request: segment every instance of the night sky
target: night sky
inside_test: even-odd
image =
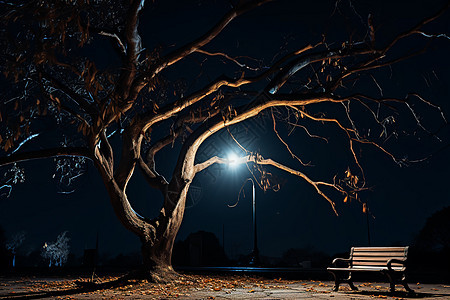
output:
[[[73,194],[60,194],[52,177],[55,167],[52,159],[24,163],[27,182],[15,186],[10,197],[0,199],[0,224],[8,238],[21,230],[27,233],[21,252],[25,253],[40,248],[45,242],[54,241],[59,233],[68,230],[72,251],[81,256],[84,248],[93,248],[98,233],[100,253],[114,256],[120,253],[140,252],[139,239],[123,228],[113,213],[106,191],[96,169],[88,163],[86,174],[75,182]],[[347,20],[336,10],[334,1],[307,1],[314,3],[302,4],[298,1],[275,1],[235,19],[220,36],[206,48],[211,51],[222,50],[231,56],[250,56],[270,63],[278,52],[296,48],[319,41],[323,32],[328,32],[328,41],[342,42],[354,28],[372,14],[381,42],[442,8],[446,1],[342,1],[338,7],[348,16]],[[443,126],[437,134],[442,142],[425,133],[388,140],[386,144],[396,155],[414,160],[433,154],[429,160],[401,168],[384,154],[370,147],[362,147],[361,160],[365,169],[367,185],[373,188],[360,196],[368,203],[371,214],[369,224],[372,245],[385,246],[396,244],[410,245],[431,214],[450,205],[450,167],[449,126]],[[333,193],[339,215],[335,215],[327,202],[315,193],[314,189],[299,178],[271,169],[284,182],[280,192],[256,190],[259,249],[263,256],[279,257],[289,248],[311,247],[329,254],[346,251],[352,246],[367,246],[367,218],[358,202],[343,204],[340,195]],[[191,233],[201,230],[211,232],[225,242],[225,252],[233,258],[252,250],[251,204],[250,184],[245,187],[246,195],[234,209],[227,206],[236,203],[241,184],[251,175],[244,165],[237,167],[217,166],[197,175],[192,185],[178,239],[183,240]],[[331,181],[335,174],[342,175],[351,162],[345,138],[331,127],[311,129],[330,140],[309,139],[301,130],[286,138],[296,153],[315,167],[301,167],[289,154],[273,133],[271,119],[265,116],[231,129],[246,148],[281,161],[305,172],[315,179]],[[140,28],[145,46],[150,48],[156,45],[174,49],[201,34],[216,22],[228,9],[228,1],[197,1],[180,1],[177,6],[169,1],[149,2],[142,16]],[[414,90],[442,108],[450,119],[449,87],[450,77],[448,56],[450,41],[443,38],[432,42],[427,53],[402,62],[392,68],[374,73],[386,96],[401,97]],[[162,202],[159,192],[150,190],[137,170],[127,189],[129,197],[136,211],[145,216],[155,216]],[[212,151],[222,156],[238,149],[223,132],[203,144],[198,155],[201,161]],[[183,77],[189,79],[197,72],[204,57],[194,53],[180,69],[167,71],[167,78]],[[169,178],[181,143],[176,143],[173,148],[159,154],[161,173]],[[117,58],[107,54],[109,43],[87,47],[88,54],[105,65],[117,64]],[[199,87],[220,74],[222,62],[211,58],[204,62],[205,73],[193,86]],[[435,131],[444,123],[437,112],[425,107],[422,116],[425,124]],[[426,28],[431,32],[449,33],[450,15],[448,11],[438,22]],[[380,96],[372,83],[359,86],[360,90]],[[399,52],[413,45],[415,41],[409,41],[399,47]],[[288,129],[280,123],[279,132],[287,137]],[[413,123],[410,132],[416,131]]]

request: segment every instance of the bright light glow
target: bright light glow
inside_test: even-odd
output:
[[[238,166],[238,157],[234,152],[230,152],[232,153],[229,153],[228,158],[228,165],[234,168]]]

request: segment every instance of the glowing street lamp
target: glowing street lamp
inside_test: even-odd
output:
[[[228,165],[232,167],[232,168],[236,168],[237,167],[239,163],[238,164],[239,157],[233,152],[231,152],[228,156]]]

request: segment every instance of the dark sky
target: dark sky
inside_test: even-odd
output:
[[[54,164],[52,159],[25,163],[27,181],[15,187],[10,198],[0,200],[0,224],[8,237],[23,230],[27,234],[22,251],[37,249],[46,241],[53,241],[60,232],[68,230],[73,252],[80,256],[84,248],[94,247],[97,232],[100,239],[100,251],[112,255],[139,251],[139,240],[124,229],[114,215],[101,179],[92,165],[88,165],[87,173],[75,183],[76,191],[70,194],[59,194],[52,178]],[[284,43],[291,50],[320,40],[321,33],[327,32],[329,41],[342,42],[354,28],[372,14],[381,40],[409,27],[425,16],[431,15],[444,5],[445,1],[342,1],[340,6],[348,18],[339,15],[338,11],[330,18],[335,7],[333,1],[274,1],[235,20],[207,49],[213,51],[223,50],[232,56],[250,56],[270,62]],[[431,214],[450,204],[450,190],[448,186],[450,174],[449,126],[438,132],[444,141],[440,143],[426,134],[389,141],[387,145],[398,155],[416,159],[435,153],[428,161],[400,168],[384,154],[364,146],[361,153],[368,185],[374,188],[361,196],[369,205],[372,215],[369,221],[372,245],[410,244]],[[316,194],[310,186],[299,178],[274,170],[274,174],[286,181],[279,193],[256,191],[260,253],[269,256],[280,256],[289,248],[311,247],[331,254],[348,250],[350,246],[367,245],[367,219],[358,203],[342,204],[340,197],[333,198],[338,204],[339,216],[335,216],[327,202]],[[250,185],[246,187],[246,196],[234,209],[227,206],[236,202],[240,187],[249,174],[244,165],[236,169],[215,167],[197,176],[192,186],[183,223],[177,239],[185,239],[190,233],[202,230],[215,233],[220,239],[224,238],[226,253],[231,256],[248,253],[252,248]],[[300,132],[288,139],[294,151],[315,166],[304,169],[293,160],[271,130],[270,120],[265,118],[246,123],[247,133],[243,126],[232,129],[248,149],[260,151],[263,156],[276,158],[308,173],[313,178],[330,181],[335,174],[342,174],[351,163],[344,138],[331,127],[320,133],[329,139],[329,143],[309,139]],[[144,12],[140,28],[146,47],[161,45],[173,49],[202,33],[227,11],[227,2],[197,0],[175,5],[169,1],[152,7],[149,2]],[[427,99],[441,106],[446,114],[450,116],[448,84],[450,80],[448,57],[449,40],[442,39],[432,43],[427,54],[401,63],[392,70],[384,70],[375,74],[386,95],[403,96],[410,91],[420,92]],[[160,195],[149,188],[138,175],[129,183],[128,194],[136,210],[143,215],[151,216],[159,211]],[[207,141],[199,153],[199,159],[214,149],[222,156],[236,148],[223,133],[215,138]],[[166,162],[159,165],[163,174],[169,177],[179,145],[159,156]],[[423,114],[425,124],[435,129],[440,122],[438,114],[427,108]],[[216,78],[222,64],[212,61],[204,64],[208,68],[202,80]],[[449,16],[448,11],[442,19],[428,29],[449,33]],[[197,66],[202,57],[195,54],[182,66],[183,76],[189,77],[189,67]],[[102,50],[92,47],[89,54],[97,58],[104,56]],[[168,71],[167,78],[180,76],[179,71]],[[415,44],[414,40],[401,46],[399,52]],[[377,87],[361,85],[369,92],[377,92]],[[103,64],[114,63],[114,58],[105,56]],[[280,132],[286,135],[286,130],[280,125]]]

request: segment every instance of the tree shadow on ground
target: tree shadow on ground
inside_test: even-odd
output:
[[[38,299],[72,295],[85,293],[89,293],[101,290],[116,288],[129,284],[129,279],[136,279],[136,274],[130,273],[117,279],[109,281],[97,283],[95,282],[75,281],[76,286],[78,287],[65,289],[48,291],[35,291],[13,292],[6,294],[0,295],[0,299],[13,299],[17,300],[22,299]]]

